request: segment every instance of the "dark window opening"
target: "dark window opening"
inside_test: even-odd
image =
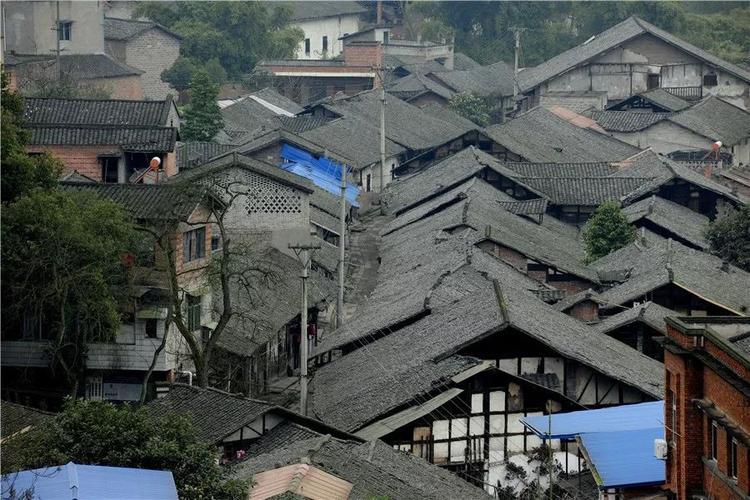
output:
[[[100,157],[101,169],[101,174],[102,182],[107,183],[118,183],[118,168],[119,158],[115,157]]]
[[[183,238],[183,262],[188,262],[205,257],[205,227],[203,227],[184,233]]]
[[[370,192],[371,190],[371,174],[367,174],[366,177],[366,192]]]
[[[157,319],[150,318],[145,320],[145,329],[146,337],[151,338],[157,338]]]
[[[328,38],[327,36],[323,36],[322,39],[322,50],[323,52],[327,52],[328,50]]]
[[[220,234],[219,233],[218,235],[216,231],[212,232],[211,239],[211,251],[217,251],[221,249],[222,247],[222,242]]]
[[[58,25],[58,39],[61,41],[71,41],[71,36],[72,22],[70,21],[60,21]]]
[[[647,89],[651,89],[660,87],[660,75],[658,74],[648,74],[647,77]]]
[[[383,44],[389,44],[389,35],[390,37],[389,31],[384,31],[383,34]]]
[[[718,84],[718,78],[716,74],[707,74],[703,76],[703,85],[707,87],[713,86],[717,86]]]
[[[201,338],[203,343],[207,343],[209,340],[211,336],[212,331],[210,328],[206,327],[202,327],[201,330]]]
[[[718,454],[718,424],[714,421],[711,425],[711,449],[710,451],[711,455],[710,459],[717,460]]]
[[[310,43],[310,39],[308,38],[307,37],[304,41],[304,50],[306,55],[310,55],[311,50]]]
[[[195,331],[201,328],[201,297],[186,294],[187,314],[187,326],[189,331]]]
[[[737,479],[738,475],[738,462],[737,464],[738,456],[738,444],[737,439],[733,438],[729,444],[729,465],[728,470],[729,474],[733,479]]]

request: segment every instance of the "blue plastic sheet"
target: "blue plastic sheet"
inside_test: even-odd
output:
[[[281,151],[282,163],[279,167],[284,170],[309,179],[317,186],[337,197],[340,195],[340,184],[342,165],[326,157],[317,158],[305,150],[283,143]],[[358,208],[357,198],[359,194],[359,188],[348,182],[345,195],[348,203]]]

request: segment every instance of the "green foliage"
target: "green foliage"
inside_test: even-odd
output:
[[[216,101],[218,93],[218,87],[214,82],[209,74],[204,70],[199,70],[194,75],[190,84],[190,103],[184,113],[184,123],[181,128],[181,135],[184,140],[210,141],[223,126],[223,122],[219,106]]]
[[[706,233],[707,239],[714,254],[726,261],[750,273],[750,206],[744,205],[743,207],[711,223]]]
[[[598,207],[584,227],[582,233],[586,248],[587,262],[592,262],[612,252],[625,246],[634,240],[636,232],[634,227],[630,225],[617,202],[613,201],[607,201]]]
[[[490,120],[490,108],[487,102],[480,97],[473,94],[465,93],[460,93],[453,96],[449,102],[449,109],[481,126],[485,126],[489,124]]]
[[[690,42],[732,62],[750,62],[750,6],[746,3],[722,2],[721,7],[718,3],[698,2],[529,2],[511,1],[503,2],[420,2],[421,19],[435,19],[454,29],[457,51],[464,52],[485,65],[499,60],[513,61],[514,41],[510,27],[520,27],[528,29],[522,36],[521,67],[528,67],[538,64],[584,41],[593,35],[603,31],[632,15],[636,15]]]
[[[23,470],[61,464],[71,461],[76,463],[165,470],[172,472],[181,499],[242,499],[247,497],[248,482],[226,481],[216,460],[216,452],[213,445],[200,441],[190,419],[184,416],[150,417],[143,407],[115,406],[108,402],[86,401],[68,401],[59,415],[18,438],[20,446],[13,446],[16,452],[12,465]],[[4,473],[8,471],[4,460]]]
[[[171,29],[182,36],[181,55],[204,67],[211,59],[216,59],[231,79],[236,79],[251,71],[260,60],[292,57],[296,48],[304,36],[301,30],[288,26],[290,12],[289,8],[266,2],[250,1],[237,2],[221,1],[213,2],[185,1],[181,2],[143,2],[138,6],[136,14],[148,17]]]
[[[211,76],[212,81],[218,85],[221,85],[227,81],[228,75],[217,58],[210,59],[207,63],[203,64],[194,59],[180,56],[171,67],[161,73],[161,78],[166,82],[171,84],[177,91],[182,92],[188,90],[191,81],[197,72],[203,70]]]
[[[2,203],[8,203],[30,192],[36,187],[49,188],[55,185],[62,168],[60,163],[47,154],[32,157],[27,154],[25,148],[29,138],[28,132],[23,129],[22,115],[23,111],[23,99],[17,92],[13,92],[8,89],[7,75],[2,73],[2,120],[1,124],[2,148],[2,163],[0,171],[1,181]]]

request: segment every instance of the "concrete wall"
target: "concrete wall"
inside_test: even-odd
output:
[[[50,55],[56,48],[57,34],[55,30],[57,15],[57,1],[8,1],[3,3],[5,14],[5,49],[21,54],[29,54]],[[71,36],[69,41],[61,41],[60,45],[65,54],[81,54],[104,53],[103,28],[104,2],[63,0],[59,2],[60,21],[72,21]]]
[[[537,93],[542,94],[551,91],[606,91],[610,100],[624,99],[630,96],[647,90],[648,74],[659,74],[661,87],[702,87],[704,95],[712,94],[720,96],[746,110],[750,104],[750,84],[694,58],[688,54],[650,35],[643,35],[622,45],[582,66],[558,76],[543,84]],[[718,82],[716,86],[703,86],[703,76],[707,74],[716,74]]]
[[[358,171],[358,172],[355,176],[358,186],[363,193],[367,191],[367,176],[370,175],[370,192],[381,192],[380,179],[380,162],[376,162]],[[392,173],[400,164],[398,157],[394,156],[395,157],[386,158],[386,171],[384,177],[384,183],[386,187],[393,179]]]
[[[168,94],[177,95],[175,89],[161,79],[161,73],[172,66],[179,55],[181,41],[159,29],[150,29],[134,38],[127,41],[125,48],[125,63],[130,66],[144,71],[140,78],[143,89],[143,96],[147,99],[159,100],[165,98]]]
[[[310,53],[306,55],[304,39],[299,45],[295,55],[296,59],[323,59],[336,57],[342,52],[343,48],[342,41],[338,39],[345,35],[359,31],[359,18],[357,14],[320,19],[308,20],[295,22],[293,25],[303,30],[305,39],[310,39]],[[322,48],[322,40],[323,36],[328,36],[328,52],[324,55]]]

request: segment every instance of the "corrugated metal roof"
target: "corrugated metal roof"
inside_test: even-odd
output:
[[[580,441],[593,475],[600,489],[656,485],[663,484],[666,478],[665,461],[656,458],[654,454],[654,440],[664,438],[664,426],[638,430],[589,433],[580,435]]]
[[[522,418],[520,422],[541,438],[546,438],[550,436],[554,439],[570,439],[584,433],[640,430],[657,427],[663,427],[664,411],[664,401],[655,401],[644,403],[618,406],[609,408],[552,414],[551,433],[548,431],[549,427],[548,416],[530,416]]]
[[[97,500],[103,499],[114,500],[131,500],[136,498],[142,500],[177,500],[178,496],[172,473],[173,472],[133,468],[81,465],[70,462],[65,465],[49,467],[5,475],[2,479],[4,493],[8,491],[12,485],[18,493],[33,489],[34,498],[46,499]]]

